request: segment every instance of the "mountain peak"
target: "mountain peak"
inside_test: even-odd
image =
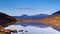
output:
[[[25,17],[29,16],[25,14],[20,17]]]

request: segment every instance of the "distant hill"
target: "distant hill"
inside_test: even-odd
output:
[[[17,19],[32,19],[32,20],[36,19],[40,19],[45,17],[49,15],[45,14],[43,14],[35,15],[29,16],[24,14],[25,15],[19,16],[13,16]]]

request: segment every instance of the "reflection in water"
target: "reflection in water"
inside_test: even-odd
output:
[[[18,22],[14,24],[17,25],[21,25],[25,27],[28,26],[36,26],[42,28],[44,28],[49,27],[44,24],[39,23],[35,22],[29,22],[25,23],[27,22],[21,22],[23,23],[19,22]]]
[[[28,34],[60,34],[60,32],[55,30],[54,29],[50,27],[44,28],[39,28],[32,26],[22,27],[24,26],[18,25],[13,25],[6,27],[6,29],[17,30],[18,32],[18,33],[15,34],[23,34],[21,33]],[[19,31],[20,30],[25,30],[23,32],[19,32]],[[27,30],[29,32],[24,32]],[[11,33],[14,34],[16,33]]]

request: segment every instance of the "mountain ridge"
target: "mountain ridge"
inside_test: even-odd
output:
[[[29,16],[24,14],[25,15],[19,16],[13,16],[17,19],[32,19],[32,20],[36,19],[40,19],[45,17],[49,15],[45,14],[43,14],[33,15]]]

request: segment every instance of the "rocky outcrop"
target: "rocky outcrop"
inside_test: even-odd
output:
[[[0,34],[11,34],[11,31],[13,33],[17,33],[17,30],[12,30],[8,29],[0,28]]]

